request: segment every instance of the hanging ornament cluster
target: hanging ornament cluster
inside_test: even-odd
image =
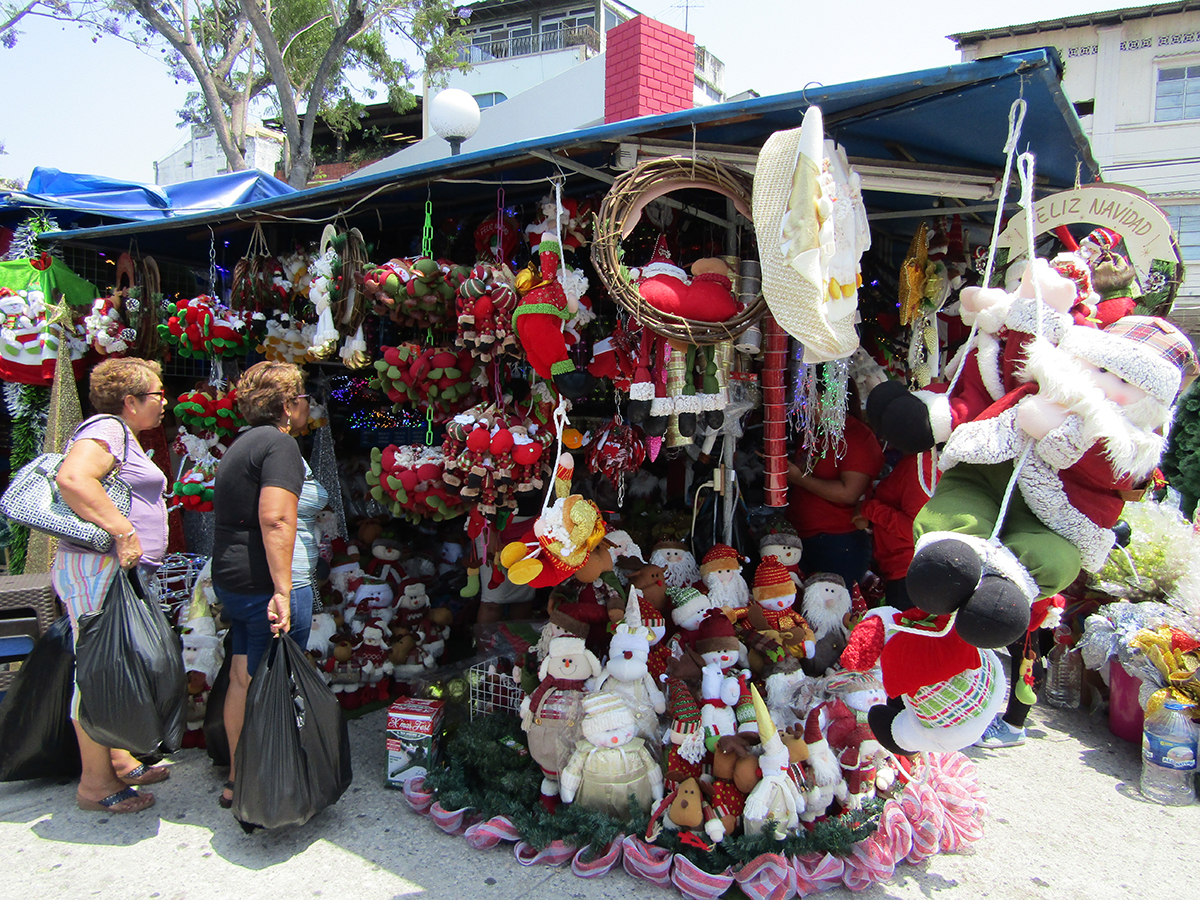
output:
[[[122,307],[122,296],[119,294],[95,299],[90,313],[84,320],[88,342],[94,350],[102,356],[119,356],[124,354],[136,343],[138,335],[136,330],[126,325]]]
[[[390,445],[385,448],[374,448],[371,452],[371,467],[365,476],[373,499],[387,507],[393,516],[407,519],[415,524],[424,519],[443,521],[462,514],[464,510],[458,497],[449,490],[444,480],[444,455],[441,447],[420,445]]]
[[[195,298],[169,303],[166,308],[167,322],[158,324],[158,333],[162,340],[178,348],[179,355],[190,358],[225,358],[245,355],[252,344],[251,325],[260,314],[234,311],[216,302],[212,297],[202,295]]]
[[[623,502],[625,476],[636,472],[646,459],[646,448],[644,440],[637,430],[617,416],[600,428],[587,452],[586,461],[590,470],[601,474],[608,478],[618,493],[619,500]]]
[[[327,359],[333,356],[342,337],[346,335],[354,345],[348,356],[359,367],[366,365],[362,328],[366,307],[359,288],[367,262],[365,242],[360,231],[355,229],[340,233],[332,226],[326,226],[320,242],[320,251],[311,269],[313,276],[308,295],[318,316],[316,330],[312,338],[311,352],[319,359]]]
[[[424,328],[445,326],[453,322],[455,293],[471,271],[469,267],[458,265],[446,260],[419,257],[414,259],[394,258],[381,265],[369,268],[363,273],[362,287],[368,301],[374,302],[376,314],[386,315],[396,324]]]
[[[433,421],[443,421],[468,404],[473,388],[473,380],[481,373],[469,352],[442,345],[426,347],[413,343],[406,343],[399,346],[383,348],[383,358],[374,362],[376,376],[370,381],[371,387],[381,390],[393,403],[427,407],[432,411]]]
[[[492,405],[478,407],[456,416],[448,422],[442,449],[446,461],[445,482],[465,503],[476,506],[483,515],[494,515],[500,509],[517,509],[517,494],[542,490],[547,449],[554,439],[552,431]]]
[[[268,361],[283,362],[300,365],[317,360],[311,352],[312,340],[316,330],[316,324],[307,324],[286,313],[278,312],[266,320],[264,334],[256,348]]]
[[[181,427],[172,449],[182,458],[179,477],[172,486],[170,504],[188,511],[207,512],[213,509],[215,479],[220,458],[228,447],[211,431],[205,435],[190,433]]]
[[[328,413],[325,405],[317,402],[310,402],[309,407],[308,418],[305,424],[297,431],[301,435],[307,435],[314,432],[328,424]]]
[[[225,393],[209,386],[180,394],[173,412],[185,429],[197,435],[209,434],[221,437],[231,437],[248,424],[237,411],[235,388]]]
[[[280,288],[286,291],[289,302],[308,298],[312,277],[312,266],[317,255],[298,247],[294,252],[284,255],[280,260],[281,271],[275,275],[274,282]]]
[[[459,287],[457,293],[458,327],[457,346],[467,348],[476,358],[485,363],[507,355],[519,355],[519,346],[512,322],[512,314],[518,301],[513,276],[509,268],[480,264],[475,267]]]

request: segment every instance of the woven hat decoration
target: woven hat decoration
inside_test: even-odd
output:
[[[679,755],[685,760],[692,763],[700,763],[706,754],[700,709],[692,692],[682,680],[673,676],[667,680],[667,712],[671,720],[669,735],[670,741],[678,746]]]
[[[760,563],[756,571],[752,592],[755,599],[760,601],[784,596],[796,593],[796,587],[787,568],[780,564],[777,558],[773,556],[766,556]]]
[[[584,716],[582,727],[584,735],[590,739],[612,730],[624,727],[631,727],[635,724],[633,715],[628,706],[616,693],[598,692],[585,695],[582,702]]]
[[[771,312],[782,328],[804,345],[806,364],[845,358],[859,345],[853,315],[857,307],[857,263],[865,246],[837,247],[835,203],[847,203],[857,218],[863,200],[851,185],[855,177],[841,159],[827,160],[821,111],[817,106],[809,106],[800,128],[773,133],[761,150],[755,171],[753,194],[753,218],[759,243],[763,295]],[[851,272],[840,281],[833,277],[834,257],[840,255],[838,269]],[[839,196],[835,171],[847,180],[843,195]],[[855,242],[862,239],[856,227]]]

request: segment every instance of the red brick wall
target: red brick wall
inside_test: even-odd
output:
[[[692,35],[642,15],[621,24],[607,32],[605,122],[613,122],[641,116],[673,112],[692,108],[694,104],[695,42]]]

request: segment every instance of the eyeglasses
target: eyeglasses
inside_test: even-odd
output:
[[[166,396],[165,390],[158,390],[160,391],[143,392],[133,395],[139,397],[145,397],[156,396],[162,398]]]
[[[310,395],[304,394],[300,394],[295,397],[295,400],[299,401],[300,400],[308,400]]]

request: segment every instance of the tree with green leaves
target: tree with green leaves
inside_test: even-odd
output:
[[[246,170],[245,145],[252,105],[264,102],[274,107],[285,131],[284,171],[291,186],[304,187],[313,170],[312,136],[319,115],[340,135],[357,127],[363,108],[352,94],[352,77],[363,76],[386,91],[389,104],[400,113],[414,107],[413,80],[419,71],[392,51],[397,42],[416,51],[424,61],[423,74],[428,82],[450,70],[469,68],[459,60],[465,39],[455,29],[465,13],[446,0],[118,0],[19,0],[30,5],[3,9],[15,41],[14,25],[25,15],[44,15],[89,26],[97,36],[118,36],[163,59],[174,78],[197,85],[180,117],[183,122],[211,126],[232,170]]]
[[[1193,517],[1200,498],[1200,380],[1191,385],[1178,400],[1161,466],[1168,483],[1180,493],[1183,514],[1189,518]]]

